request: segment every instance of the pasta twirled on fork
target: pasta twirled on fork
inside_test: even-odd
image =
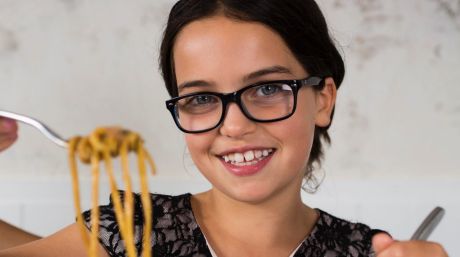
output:
[[[129,166],[128,153],[134,151],[137,155],[137,162],[140,176],[141,200],[143,206],[144,220],[142,254],[143,257],[151,257],[151,248],[152,210],[148,187],[147,176],[147,164],[149,165],[153,175],[155,172],[155,165],[149,153],[144,147],[144,143],[139,134],[130,131],[115,127],[108,128],[99,128],[95,130],[87,137],[82,137],[76,136],[69,141],[69,158],[73,189],[74,201],[77,218],[77,223],[80,228],[83,241],[90,257],[96,257],[97,253],[99,226],[99,207],[98,198],[99,194],[100,162],[102,161],[108,176],[115,215],[120,231],[121,236],[125,244],[127,256],[132,257],[138,256],[134,243],[133,204],[132,183]],[[91,234],[88,236],[82,215],[79,186],[77,157],[82,162],[91,165],[92,179],[92,192],[91,197],[92,201],[91,214]],[[112,158],[120,156],[122,168],[122,175],[125,185],[124,202],[122,202],[113,170]]]

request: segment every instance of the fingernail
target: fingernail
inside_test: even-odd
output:
[[[3,119],[0,123],[1,127],[3,127],[3,128],[8,130],[13,128],[15,123],[16,122],[10,119]]]

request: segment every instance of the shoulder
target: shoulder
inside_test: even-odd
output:
[[[154,229],[175,229],[180,228],[185,229],[185,227],[196,228],[197,224],[195,220],[191,206],[191,202],[190,200],[191,194],[187,193],[188,194],[178,195],[177,196],[158,194],[151,194],[152,203],[153,209],[154,224]]]
[[[368,257],[375,256],[372,247],[372,238],[376,233],[383,232],[380,230],[372,229],[367,225],[357,222],[353,222],[342,219],[318,209],[319,215],[318,221],[310,235],[304,242],[299,251],[300,254],[294,256],[318,256],[341,257]]]
[[[173,195],[155,194],[151,193],[150,196],[152,206],[157,213],[155,214],[173,214],[177,213],[190,212],[192,211],[190,201],[191,194],[189,193],[184,194],[180,195]],[[114,217],[114,203],[111,194],[109,204],[100,206],[99,209],[101,213],[102,219],[107,218],[109,219]],[[141,195],[138,193],[133,193],[134,205],[135,220],[143,218]],[[119,195],[121,199],[121,202],[123,202],[125,197],[125,191],[119,191]],[[90,211],[87,211],[83,214],[89,218]]]
[[[154,223],[153,224],[153,252],[158,256],[210,256],[205,239],[194,216],[191,205],[191,194],[186,194],[175,196],[156,194],[152,194]]]
[[[195,253],[206,252],[206,241],[200,232],[199,227],[194,217],[190,202],[191,194],[186,194],[178,195],[150,194],[152,206],[153,229],[152,230],[152,251],[158,256],[188,256]],[[122,241],[114,209],[112,198],[110,198],[110,202],[106,205],[99,207],[100,217],[100,221],[99,240],[110,256],[125,256],[126,250]],[[138,252],[141,252],[142,246],[142,238],[144,223],[144,218],[141,198],[139,194],[133,194],[134,198],[134,233],[135,245]],[[91,230],[90,219],[91,219],[90,210],[83,213],[86,226]],[[119,191],[122,201],[125,196],[125,192]]]
[[[172,228],[176,226],[180,226],[182,224],[195,222],[190,199],[192,194],[186,193],[187,194],[177,195],[150,194],[150,197],[153,211],[152,212],[153,222],[154,228],[165,228],[167,227]],[[143,212],[143,208],[140,194],[136,193],[133,193],[134,203],[134,223],[140,225],[144,222]],[[112,197],[110,197],[110,202],[104,206],[100,206],[101,220],[107,220],[116,222]],[[119,193],[122,203],[125,197],[125,192],[121,191]],[[84,215],[90,218],[88,211]]]
[[[154,194],[150,194],[154,208],[160,208],[165,212],[173,212],[181,210],[191,210],[190,200],[191,196],[190,192],[185,194],[177,195]]]

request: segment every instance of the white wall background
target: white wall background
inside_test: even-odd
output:
[[[340,90],[332,133],[333,144],[328,151],[324,167],[326,178],[320,191],[314,195],[305,194],[305,202],[351,220],[358,220],[389,231],[397,238],[407,239],[429,211],[436,205],[446,207],[447,215],[431,238],[444,244],[451,256],[460,256],[458,233],[460,229],[460,161],[458,148],[460,141],[460,1],[456,0],[321,0],[320,4],[323,8],[333,34],[343,49],[347,67],[346,78]],[[181,137],[163,105],[167,95],[157,69],[157,50],[168,11],[174,1],[135,1],[107,0],[95,1],[61,0],[26,1],[0,0],[0,108],[33,116],[47,123],[65,137],[88,133],[97,126],[117,124],[141,132],[158,164],[159,175],[151,180],[152,191],[166,193],[196,192],[210,187],[194,168]],[[0,218],[45,236],[74,220],[66,155],[64,150],[54,145],[29,126],[20,126],[20,139],[14,147],[0,155]],[[88,197],[88,177],[82,166],[83,190]],[[109,191],[105,188],[100,198],[107,201]]]

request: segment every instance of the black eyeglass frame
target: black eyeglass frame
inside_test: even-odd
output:
[[[302,86],[307,86],[316,87],[321,90],[324,86],[324,78],[317,76],[310,76],[306,78],[298,80],[277,80],[260,82],[246,86],[234,92],[229,93],[207,92],[205,91],[188,94],[172,98],[166,101],[166,107],[170,112],[177,126],[182,132],[195,134],[198,133],[203,133],[214,129],[220,126],[226,117],[228,106],[232,101],[237,105],[245,116],[245,117],[254,122],[266,123],[280,121],[288,118],[294,114],[296,110],[298,92]],[[266,120],[262,120],[252,117],[244,105],[241,100],[241,96],[247,89],[267,84],[274,84],[277,83],[281,83],[290,86],[293,92],[294,102],[292,110],[289,114],[279,118]],[[178,117],[177,107],[176,103],[180,100],[187,97],[195,96],[197,95],[210,95],[218,97],[221,101],[222,105],[222,114],[220,119],[216,124],[216,125],[210,128],[202,130],[192,131],[184,129],[180,124]]]

